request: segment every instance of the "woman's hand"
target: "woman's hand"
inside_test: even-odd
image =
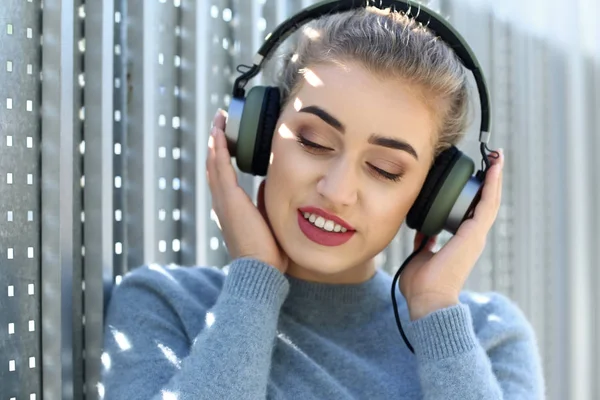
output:
[[[219,110],[215,116],[209,140],[206,164],[208,181],[212,196],[212,204],[220,225],[230,256],[234,258],[250,257],[264,262],[277,268],[282,272],[286,271],[288,263],[287,257],[279,247],[270,228],[264,205],[264,180],[260,185],[258,195],[258,209],[253,203],[251,199],[238,184],[236,173],[231,163],[231,158],[228,150],[224,132],[225,128],[226,114],[223,110]]]
[[[464,284],[485,246],[487,236],[496,218],[501,203],[502,173],[504,158],[501,149],[497,159],[490,158],[492,165],[487,173],[480,201],[476,207],[473,217],[463,222],[456,233],[440,251],[433,253],[437,237],[430,238],[426,246],[405,268],[400,277],[400,289],[407,302],[411,320],[419,319],[436,310],[458,304],[459,296]],[[416,233],[413,249],[417,249],[424,237],[421,233]]]

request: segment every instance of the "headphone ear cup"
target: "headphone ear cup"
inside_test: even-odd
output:
[[[279,89],[275,87],[255,86],[249,90],[243,102],[243,106],[239,122],[239,128],[236,136],[235,151],[236,162],[240,171],[256,175],[265,175],[269,160],[271,140],[279,114],[280,100]]]
[[[255,143],[252,170],[252,174],[260,176],[265,176],[269,165],[272,141],[273,136],[280,113],[280,92],[278,88],[274,87],[267,87],[265,93],[262,111]]]
[[[453,145],[440,154],[436,159],[415,202],[408,213],[406,221],[408,226],[428,236],[433,236],[452,225],[449,230],[454,233],[470,208],[480,186],[472,175],[475,168],[474,162]],[[449,224],[449,217],[452,217],[452,224]],[[456,218],[460,219],[457,224]]]

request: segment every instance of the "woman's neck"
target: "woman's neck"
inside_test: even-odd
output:
[[[286,272],[286,274],[297,279],[314,282],[337,284],[356,284],[365,282],[373,277],[376,271],[375,262],[374,258],[368,261],[337,273],[330,274],[317,271],[303,267],[290,260],[290,263]]]

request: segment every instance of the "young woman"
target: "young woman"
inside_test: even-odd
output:
[[[473,214],[439,252],[433,253],[435,238],[407,266],[400,279],[399,312],[414,355],[398,333],[390,296],[391,276],[376,268],[374,259],[393,239],[418,195],[436,155],[459,141],[467,125],[468,82],[465,71],[450,47],[403,14],[368,7],[326,16],[311,23],[285,64],[278,83],[284,97],[273,140],[267,176],[260,188],[258,208],[238,185],[225,138],[226,114],[220,110],[214,118],[206,164],[213,203],[232,262],[225,270],[207,267],[181,268],[143,267],[131,272],[114,291],[106,318],[103,388],[107,399],[541,399],[544,395],[540,359],[533,330],[521,311],[508,298],[496,293],[476,294],[462,288],[481,252],[500,205],[503,160],[502,151],[488,171],[481,199]],[[423,237],[416,234],[415,247]]]

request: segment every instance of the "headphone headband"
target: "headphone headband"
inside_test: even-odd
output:
[[[412,4],[411,0],[377,0],[378,8],[390,8],[410,14],[413,19],[426,26],[443,40],[453,50],[464,66],[472,72],[476,83],[480,101],[481,113],[481,121],[479,142],[488,143],[491,122],[490,103],[490,96],[481,67],[474,53],[466,41],[454,27],[434,11],[420,4]],[[332,13],[338,13],[372,5],[370,0],[326,0],[303,9],[277,26],[275,30],[267,36],[265,41],[258,51],[251,67],[240,75],[235,81],[233,91],[233,97],[244,98],[244,87],[250,79],[257,75],[265,61],[269,59],[279,44],[301,27],[310,21]],[[412,14],[416,5],[416,14]]]

